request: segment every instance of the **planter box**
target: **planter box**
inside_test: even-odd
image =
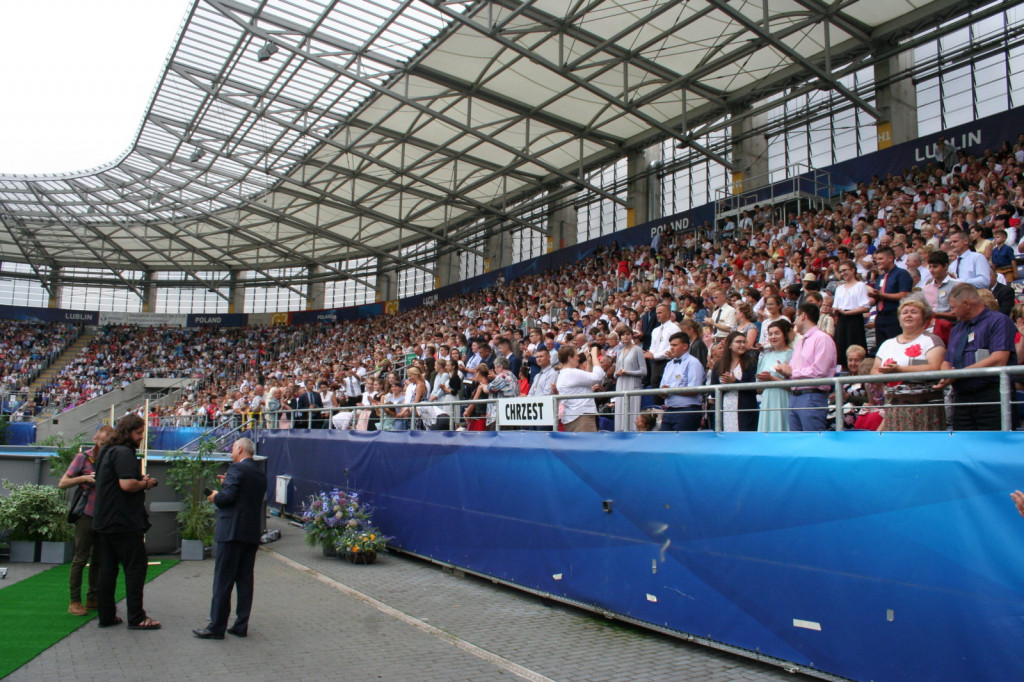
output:
[[[64,542],[53,542],[43,541],[41,544],[41,554],[40,559],[41,563],[60,564],[68,563],[72,560],[74,553],[74,544],[72,541]]]
[[[35,541],[16,541],[12,540],[10,543],[10,563],[31,563],[38,560],[37,550],[39,544]]]
[[[204,560],[205,556],[205,551],[204,542],[197,540],[183,540],[181,542],[181,560],[188,561]]]

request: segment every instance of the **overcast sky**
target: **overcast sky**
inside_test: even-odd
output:
[[[53,173],[88,169],[111,162],[131,145],[166,58],[193,0],[0,0],[0,145],[0,174]]]

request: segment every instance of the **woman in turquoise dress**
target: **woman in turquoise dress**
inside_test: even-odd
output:
[[[783,317],[770,323],[767,333],[768,348],[763,351],[758,363],[757,374],[757,381],[762,382],[780,381],[784,378],[773,369],[779,364],[790,362],[793,352],[790,342],[791,323]],[[761,393],[761,398],[758,425],[758,432],[783,432],[788,431],[789,390],[780,388],[764,388]]]

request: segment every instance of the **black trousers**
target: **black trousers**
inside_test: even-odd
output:
[[[688,407],[666,408],[662,418],[661,431],[698,431],[703,415],[702,410],[700,406]]]
[[[875,318],[875,345],[871,355],[877,354],[878,349],[888,339],[898,336],[902,332],[897,315],[893,314],[878,314]]]
[[[225,633],[231,610],[231,593],[237,588],[236,618],[234,624],[235,631],[246,634],[254,592],[254,565],[258,544],[231,541],[217,543],[214,579],[209,628],[212,632]]]
[[[650,363],[650,388],[660,388],[663,375],[669,360],[652,360]],[[661,395],[656,395],[653,402],[657,405],[663,405],[665,401],[665,396]]]
[[[1001,419],[999,401],[1000,393],[998,384],[993,384],[971,393],[958,391],[954,384],[952,424],[954,431],[997,431],[1001,429]],[[970,404],[972,403],[987,403],[985,404]]]
[[[143,592],[147,569],[147,555],[145,547],[143,530],[111,533],[103,532],[96,534],[100,547],[100,570],[98,588],[98,606],[99,624],[104,625],[112,625],[116,619],[115,591],[119,570],[124,567],[128,624],[137,625],[147,618],[143,605]]]

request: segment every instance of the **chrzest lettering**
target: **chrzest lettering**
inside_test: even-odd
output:
[[[506,420],[541,420],[545,419],[543,402],[532,403],[526,402],[507,403],[504,407],[504,415]]]

